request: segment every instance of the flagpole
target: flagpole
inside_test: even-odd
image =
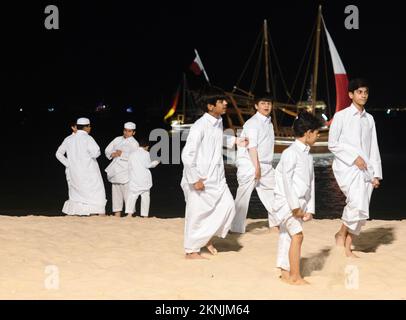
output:
[[[208,83],[210,84],[210,82],[208,76],[204,67],[202,68],[203,70],[203,72]],[[197,51],[197,49],[195,49],[195,53],[198,60],[203,67],[203,65],[199,55]]]

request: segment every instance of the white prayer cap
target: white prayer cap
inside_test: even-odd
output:
[[[124,128],[126,129],[135,130],[136,128],[136,124],[132,122],[128,122],[124,124]]]
[[[90,124],[90,120],[87,118],[78,118],[76,124],[79,125],[88,125]]]

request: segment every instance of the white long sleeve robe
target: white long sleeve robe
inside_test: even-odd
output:
[[[149,191],[153,185],[152,176],[150,170],[151,168],[155,168],[159,162],[157,161],[151,161],[150,153],[143,148],[138,146],[138,149],[131,153],[128,161],[129,179],[129,193],[136,194],[140,194],[144,192]]]
[[[226,237],[235,214],[235,208],[232,196],[226,183],[222,153],[223,143],[223,130],[222,119],[217,119],[206,112],[202,117],[195,122],[191,128],[184,148],[182,152],[182,160],[184,167],[181,185],[184,192],[186,204],[185,217],[185,238],[184,245],[186,253],[199,252],[202,247],[204,247],[213,236]],[[202,179],[204,179],[203,183],[206,188],[202,191],[196,191],[192,185]],[[235,137],[228,137],[226,146],[230,146],[235,141]]]
[[[329,131],[329,140],[328,145],[329,149],[334,155],[334,159],[332,167],[337,183],[344,194],[347,198],[342,217],[343,222],[350,230],[353,234],[359,234],[361,227],[369,217],[369,204],[373,189],[371,182],[373,178],[382,179],[382,170],[380,154],[377,139],[375,124],[373,117],[364,110],[361,114],[353,104],[351,106],[335,114],[332,124]],[[353,163],[358,156],[362,157],[367,164],[368,170],[361,170]]]
[[[128,166],[128,162],[129,156],[132,152],[136,151],[140,147],[138,143],[134,137],[125,138],[122,136],[117,137],[106,147],[105,152],[106,157],[110,160],[112,160],[108,167],[105,169],[109,182],[113,183],[121,184],[125,184],[129,181]],[[112,154],[118,150],[122,151],[121,156],[112,158]]]
[[[313,162],[313,156],[309,153],[310,148],[301,142],[297,140],[294,143],[282,152],[281,158],[276,168],[275,173],[276,186],[275,189],[275,200],[273,208],[275,216],[281,224],[291,213],[293,209],[299,208],[308,213],[315,214],[315,182]]]
[[[313,162],[313,158],[309,153],[310,147],[297,140],[293,144],[283,151],[281,158],[275,170],[276,187],[275,189],[274,214],[280,225],[278,246],[277,259],[277,267],[281,268],[285,270],[290,270],[289,259],[289,252],[292,236],[297,233],[302,231],[302,219],[292,216],[292,209],[300,208],[307,213],[315,214],[315,180]]]
[[[104,214],[106,201],[104,185],[98,164],[97,159],[100,155],[100,148],[92,137],[82,130],[78,130],[77,133],[66,138],[56,152],[56,158],[68,169],[69,179],[69,200],[65,202],[62,212],[71,215],[79,215]]]
[[[236,164],[237,168],[237,178],[239,185],[235,201],[236,213],[231,229],[234,232],[244,233],[247,214],[251,195],[255,187],[261,201],[267,210],[268,214],[269,226],[272,227],[277,225],[272,213],[272,208],[274,196],[275,181],[274,170],[272,166],[274,151],[274,132],[271,117],[266,117],[258,112],[245,122],[241,137],[248,137],[249,143],[248,148],[238,147]],[[261,178],[255,182],[255,168],[248,151],[251,148],[256,148],[261,171]]]

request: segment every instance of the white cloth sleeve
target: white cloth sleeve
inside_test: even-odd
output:
[[[351,166],[359,155],[353,147],[347,144],[339,142],[340,137],[342,130],[342,117],[336,116],[333,120],[331,127],[330,125],[328,144],[328,148],[334,155],[336,157],[342,161],[349,166]]]
[[[100,155],[101,154],[100,149],[98,145],[93,138],[89,136],[88,145],[87,143],[88,152],[91,158],[97,159]]]
[[[114,147],[116,138],[115,140],[114,138],[114,140],[110,142],[108,146],[106,147],[105,151],[105,155],[107,158],[107,159],[111,160],[112,158],[112,154],[114,151]]]
[[[381,160],[378,143],[377,138],[375,122],[373,122],[372,137],[371,145],[370,158],[370,164],[372,165],[374,173],[374,177],[379,179],[381,180],[383,179],[382,170]]]
[[[197,167],[196,160],[197,152],[200,144],[201,144],[203,137],[203,132],[197,128],[192,127],[190,131],[184,148],[181,156],[184,167],[185,177],[186,181],[190,184],[194,184],[200,180],[200,178]]]
[[[293,177],[294,171],[296,164],[296,155],[285,153],[281,156],[282,166],[282,175],[284,190],[288,204],[291,210],[298,208],[300,208],[299,198],[296,193],[293,187]]]
[[[56,157],[67,169],[68,165],[68,160],[66,156],[65,157],[66,150],[65,139],[60,146],[58,148],[55,155],[56,155]]]

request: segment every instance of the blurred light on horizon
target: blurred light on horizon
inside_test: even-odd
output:
[[[134,108],[130,106],[131,107],[127,107],[126,110],[127,113],[133,113],[134,112]]]

